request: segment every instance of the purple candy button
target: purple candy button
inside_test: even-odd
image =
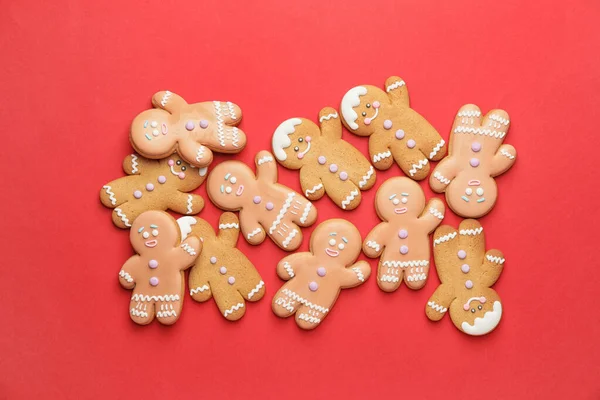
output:
[[[338,166],[335,164],[331,164],[329,167],[330,172],[334,173],[338,171]]]
[[[326,274],[326,269],[323,267],[319,267],[317,270],[317,274],[322,277],[324,277]]]
[[[384,128],[387,130],[391,129],[392,127],[392,121],[388,119],[386,119],[383,124]]]
[[[407,254],[409,250],[408,247],[409,246],[404,245],[402,247],[401,245],[400,252],[402,254]]]
[[[398,234],[399,238],[403,239],[407,238],[408,234],[407,230],[403,229],[401,229]]]
[[[157,286],[159,282],[158,278],[156,277],[151,277],[149,281],[150,285],[155,286]]]
[[[218,259],[214,256],[213,255],[210,259],[210,263],[212,264],[216,264],[217,260]]]
[[[416,142],[412,139],[411,139],[407,141],[407,147],[410,148],[414,148],[416,146]]]
[[[157,179],[160,184],[164,184],[166,181],[166,177],[161,175],[162,176],[157,177],[159,178]]]
[[[482,147],[480,143],[478,142],[473,142],[471,146],[472,151],[477,152],[479,152],[480,151]]]
[[[314,292],[315,291],[318,289],[318,285],[315,281],[309,283],[309,289]]]
[[[468,273],[470,270],[470,268],[468,264],[463,264],[461,267],[461,271],[464,273]]]
[[[466,257],[466,251],[462,250],[459,250],[457,254],[460,259],[465,259]]]
[[[400,129],[396,131],[395,136],[399,140],[404,138],[405,134],[405,132],[401,129]]]
[[[471,280],[467,280],[465,283],[465,287],[468,289],[474,288],[473,287],[473,282]]]
[[[152,183],[148,183],[146,186],[146,190],[149,191],[153,191],[154,189],[154,185]]]
[[[268,202],[267,204],[266,202],[265,208],[269,211],[271,211],[274,207],[273,203],[272,202]]]
[[[222,274],[223,275],[227,273],[227,268],[223,266],[222,267],[221,266],[219,270],[220,274]]]
[[[326,162],[326,157],[321,155],[321,156],[318,157],[318,162],[320,165],[324,165]]]
[[[133,195],[136,199],[140,199],[142,196],[142,192],[138,190],[134,191]]]
[[[472,167],[476,167],[479,166],[480,162],[478,158],[471,158],[470,160],[470,164]]]
[[[193,121],[187,121],[185,126],[186,130],[190,131],[194,129],[194,125]]]
[[[348,178],[348,174],[344,171],[342,172],[341,172],[339,176],[342,181],[346,181]]]
[[[199,122],[199,126],[203,129],[206,129],[208,127],[209,123],[207,120],[202,120]]]
[[[261,198],[260,196],[256,196],[253,198],[253,202],[256,204],[259,204],[261,202]]]
[[[228,283],[231,285],[233,285],[235,282],[235,278],[232,276],[231,275],[228,279]]]
[[[158,266],[158,261],[153,259],[149,261],[148,266],[153,269],[157,268]]]

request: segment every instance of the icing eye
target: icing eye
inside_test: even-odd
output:
[[[476,192],[478,196],[482,196],[484,193],[484,192],[483,188],[478,188],[477,187]]]
[[[475,313],[476,312],[474,308],[470,310],[472,311],[470,312]]]
[[[408,200],[406,197],[403,197],[401,201],[402,201],[403,204],[406,204]]]
[[[340,250],[343,250],[345,247],[344,243],[340,243],[338,246],[339,251]]]
[[[231,177],[229,180],[231,184],[235,184],[237,181],[238,180],[234,177]]]
[[[298,137],[298,142],[303,142],[304,139],[301,137],[299,139]]]
[[[366,116],[368,114],[366,112],[362,112],[362,116]]]
[[[466,194],[470,196],[470,194],[471,196],[473,192],[472,188],[467,188],[465,191]]]
[[[397,198],[394,198],[392,201],[394,205],[398,205],[400,202],[401,201]]]
[[[294,151],[297,152],[299,151],[299,147],[297,145],[295,148],[294,146]]]
[[[479,310],[482,310],[482,306],[480,304],[478,307]]]
[[[371,106],[370,103],[367,103],[366,106],[368,108],[372,107]]]
[[[335,246],[336,243],[335,238],[334,240],[333,238],[329,240],[329,245],[331,246]]]
[[[228,185],[225,189],[225,192],[229,194],[230,193],[232,192],[232,188],[229,186]]]
[[[158,236],[159,232],[157,229],[155,229],[152,231],[152,235],[155,237]]]
[[[186,171],[187,168],[184,166],[182,166],[181,169],[181,171]]]
[[[144,239],[145,239],[149,238],[150,234],[149,233],[145,231],[142,235]]]

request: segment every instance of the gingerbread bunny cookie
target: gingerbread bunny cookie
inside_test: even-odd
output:
[[[265,287],[261,277],[255,268],[242,252],[236,248],[239,232],[239,221],[235,214],[227,212],[220,216],[218,235],[206,221],[193,217],[182,217],[177,220],[184,238],[190,233],[200,238],[203,248],[189,274],[190,297],[199,302],[204,302],[213,297],[222,315],[227,319],[232,321],[240,319],[245,313],[245,301],[255,302],[261,299],[265,293]]]
[[[361,244],[361,237],[357,228],[350,222],[340,219],[330,219],[318,225],[311,235],[310,246],[310,251],[292,254],[282,259],[277,265],[277,273],[280,278],[287,281],[273,298],[272,307],[273,311],[277,316],[285,318],[295,314],[296,323],[300,328],[309,330],[316,328],[327,315],[335,303],[341,289],[356,287],[362,284],[370,276],[371,268],[366,261],[355,262],[360,252]]]
[[[197,237],[191,236],[181,241],[180,231],[177,223],[168,213],[161,211],[146,211],[134,220],[130,232],[130,239],[132,246],[137,254],[128,259],[119,272],[119,282],[124,288],[133,290],[129,308],[130,317],[136,323],[142,325],[148,324],[156,317],[160,323],[168,325],[175,323],[180,316],[183,302],[184,286],[184,270],[192,265],[200,252],[201,244]]]
[[[372,162],[377,169],[386,170],[391,167],[394,159],[406,175],[415,180],[422,180],[429,174],[429,160],[436,161],[442,158],[446,152],[445,142],[431,124],[409,106],[409,98],[407,86],[401,78],[394,76],[386,80],[384,91],[377,87],[369,85],[358,86],[351,89],[344,95],[341,104],[341,111],[345,126],[353,133],[360,136],[369,136],[369,150]]]
[[[236,104],[229,102],[212,101],[190,104],[176,94],[169,91],[155,93],[152,99],[153,109],[143,111],[134,119],[131,127],[130,140],[134,148],[143,156],[154,159],[166,157],[176,152],[187,162],[197,167],[204,167],[209,165],[213,158],[212,152],[227,153],[239,153],[246,145],[246,135],[236,127],[242,119],[242,111]]]
[[[499,296],[491,287],[498,279],[502,271],[505,260],[503,254],[498,250],[485,250],[485,239],[482,226],[475,220],[463,220],[457,230],[450,226],[444,225],[437,229],[434,234],[434,255],[437,271],[441,284],[435,291],[426,306],[426,316],[433,321],[439,321],[448,310],[452,321],[459,330],[470,335],[484,335],[496,328],[502,316],[502,306]]]
[[[357,207],[362,199],[360,191],[369,189],[374,185],[376,176],[373,168],[365,157],[354,147],[342,139],[342,125],[338,118],[336,110],[330,107],[325,107],[319,114],[320,127],[308,119],[300,118],[288,119],[279,125],[272,138],[272,145],[274,154],[280,164],[287,168],[300,170],[300,180],[303,192],[309,200],[319,200],[325,193],[342,209],[351,210]]]
[[[249,167],[239,161],[228,161],[217,165],[209,175],[207,183],[207,191],[211,200],[217,207],[229,211],[239,211],[240,226],[243,236],[250,244],[257,245],[263,242],[267,235],[283,250],[292,251],[298,248],[302,241],[301,227],[311,226],[316,220],[317,212],[315,207],[301,195],[289,188],[277,183],[277,166],[271,154],[267,151],[260,151],[255,158],[257,173],[256,177]]]
[[[429,236],[441,222],[444,217],[445,206],[441,200],[433,198],[426,204],[424,192],[416,182],[404,177],[389,178],[378,189],[375,200],[375,205],[378,216],[384,221],[375,227],[367,236],[363,245],[363,252],[370,258],[380,257],[378,268],[377,282],[382,291],[391,292],[397,290],[403,280],[410,289],[421,289],[425,284],[428,277],[430,261]]]
[[[204,202],[201,196],[188,193],[201,185],[206,178],[207,168],[195,168],[175,154],[161,160],[150,160],[132,153],[123,160],[123,169],[128,176],[112,181],[103,186],[100,192],[100,198],[103,205],[114,210],[112,216],[113,223],[120,228],[130,228],[131,224],[142,212],[150,210],[165,210],[170,209],[182,214],[197,214],[204,208]]]
[[[461,107],[455,118],[451,133],[449,154],[436,166],[429,180],[431,188],[438,193],[445,192],[448,205],[455,213],[464,217],[479,218],[491,211],[495,204],[498,196],[497,186],[494,178],[510,169],[516,160],[516,150],[512,145],[502,144],[510,125],[509,116],[504,110],[496,109],[489,112],[483,118],[480,109],[475,105],[469,104]]]

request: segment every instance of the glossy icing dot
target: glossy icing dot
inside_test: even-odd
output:
[[[209,123],[207,120],[202,120],[199,122],[199,126],[203,129],[206,129],[208,127]]]
[[[192,121],[187,121],[185,125],[186,130],[190,131],[194,129],[194,122]]]
[[[180,179],[184,179],[185,178],[185,174],[184,172],[180,172],[178,175],[178,176]]]
[[[469,162],[472,167],[476,167],[479,166],[480,162],[479,159],[475,158],[471,158]]]
[[[476,192],[478,196],[482,196],[484,193],[484,189],[482,188],[478,188],[477,187]]]
[[[473,142],[471,146],[472,151],[477,152],[479,152],[480,151],[482,147],[480,143],[478,142]]]
[[[146,186],[146,190],[149,191],[153,191],[154,189],[154,185],[152,183],[148,183]]]
[[[274,206],[272,202],[268,202],[267,204],[266,202],[265,208],[270,211],[271,210],[275,207]]]
[[[461,267],[461,271],[464,273],[468,273],[470,270],[470,268],[468,264],[463,264]]]
[[[329,167],[330,172],[334,173],[337,172],[338,168],[339,167],[335,164],[331,164]]]
[[[158,267],[158,261],[153,259],[151,260],[150,260],[148,264],[149,268],[150,268],[154,269]]]
[[[470,194],[471,196],[473,192],[472,188],[467,188],[465,191],[466,194],[470,196]]]
[[[348,174],[344,171],[342,171],[339,176],[342,181],[344,181],[348,179]]]
[[[396,139],[400,140],[404,138],[405,134],[405,132],[401,129],[400,129],[396,131],[395,135]]]
[[[158,136],[160,133],[157,129],[153,129],[152,131],[152,135],[154,136]]]
[[[157,286],[159,282],[158,278],[156,277],[151,277],[149,281],[150,285],[153,286]]]
[[[225,192],[229,194],[230,193],[232,192],[232,188],[229,186],[228,185],[225,189]]]
[[[212,256],[209,261],[210,261],[211,264],[216,264],[217,260],[218,259],[214,256]]]
[[[404,245],[402,247],[401,245],[400,252],[402,254],[407,254],[409,250],[408,247],[409,246]]]
[[[150,125],[151,125],[152,128],[156,128],[158,125],[157,121],[152,121]]]
[[[405,197],[403,197],[401,201],[403,204],[406,204],[408,201],[409,200]]]
[[[235,184],[237,181],[236,177],[231,177],[229,181],[230,181],[231,184]]]
[[[314,292],[315,291],[318,289],[318,284],[315,282],[313,281],[309,283],[309,289]]]
[[[407,147],[410,148],[414,148],[416,146],[416,142],[412,139],[411,139],[407,141]]]
[[[459,250],[457,254],[460,259],[465,259],[466,257],[466,251],[462,250]]]
[[[392,201],[392,202],[394,205],[398,205],[400,203],[400,199],[396,198],[395,197]]]
[[[141,198],[142,196],[142,192],[138,190],[136,190],[135,192],[134,190],[133,196],[137,199]]]
[[[261,198],[260,196],[256,196],[253,198],[253,202],[256,204],[259,204],[261,202]]]
[[[222,266],[222,268],[221,266],[219,270],[220,274],[222,274],[223,275],[227,273],[227,268],[224,266]]]
[[[384,128],[387,130],[391,129],[392,127],[392,121],[388,119],[386,119],[383,124]]]
[[[324,165],[326,162],[326,157],[321,155],[322,156],[319,156],[317,160],[319,164]]]
[[[404,239],[408,237],[408,233],[406,229],[401,229],[398,234],[399,238]]]
[[[162,175],[157,178],[159,179],[157,179],[160,184],[164,184],[166,181],[166,177]]]
[[[232,276],[231,275],[228,279],[228,283],[231,285],[233,285],[235,282],[235,278]]]
[[[326,269],[323,267],[319,267],[317,270],[317,274],[322,277],[324,277],[326,274]]]
[[[468,289],[471,289],[473,286],[473,282],[471,280],[467,280],[465,283],[465,287]]]

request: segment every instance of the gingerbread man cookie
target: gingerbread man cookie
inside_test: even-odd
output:
[[[300,118],[294,118],[284,121],[276,130],[272,138],[273,151],[280,164],[289,169],[300,169],[300,180],[303,192],[309,200],[319,200],[325,193],[342,209],[351,210],[357,207],[362,199],[360,191],[370,189],[375,183],[376,175],[373,168],[365,157],[354,147],[342,139],[342,125],[338,118],[336,110],[330,107],[325,107],[319,114],[320,127],[308,119]]]
[[[100,198],[103,205],[114,210],[112,215],[112,219],[115,225],[121,228],[130,228],[131,224],[142,212],[150,210],[165,210],[170,209],[182,214],[197,214],[204,208],[204,202],[201,196],[188,193],[201,185],[206,178],[207,168],[196,168],[187,163],[175,154],[161,160],[150,160],[132,153],[123,160],[123,169],[128,176],[112,181],[103,186],[100,192]]]
[[[340,219],[330,219],[318,225],[311,235],[309,252],[295,253],[284,258],[278,263],[277,273],[280,278],[287,281],[273,298],[272,307],[274,313],[278,316],[284,318],[295,314],[296,323],[300,328],[309,330],[316,328],[328,314],[342,289],[355,287],[361,285],[370,276],[371,268],[366,261],[355,262],[360,252],[361,244],[361,237],[357,228],[350,222]]]
[[[425,195],[419,184],[405,177],[390,178],[382,184],[376,194],[375,203],[377,214],[384,222],[379,224],[368,234],[363,245],[363,252],[370,258],[380,257],[378,269],[377,283],[383,291],[390,292],[397,290],[403,280],[410,289],[421,289],[425,284],[428,277],[430,263],[429,236],[441,222],[444,217],[445,206],[441,200],[433,198],[426,204]]]
[[[213,297],[222,315],[227,319],[232,321],[240,319],[245,313],[245,300],[253,302],[261,299],[265,293],[265,288],[263,280],[255,268],[242,252],[235,247],[239,233],[239,221],[235,214],[227,212],[220,216],[218,235],[206,221],[193,217],[182,217],[177,220],[184,238],[190,233],[200,238],[203,248],[189,274],[190,297],[199,302],[204,302]]]
[[[491,250],[485,251],[485,239],[482,226],[475,220],[463,220],[457,230],[450,226],[444,225],[437,229],[434,235],[434,257],[437,271],[441,284],[435,291],[426,306],[426,316],[433,321],[439,321],[448,310],[452,321],[459,330],[470,335],[484,335],[493,330],[498,324],[502,315],[502,306],[499,296],[491,287],[498,279],[502,271],[505,258],[499,250]]]
[[[138,324],[143,325],[148,324],[156,317],[160,323],[168,325],[175,323],[181,314],[185,284],[184,279],[184,270],[192,265],[200,252],[201,242],[197,237],[191,236],[181,241],[180,231],[177,223],[168,213],[161,211],[146,211],[134,220],[130,232],[130,239],[132,246],[137,254],[128,259],[119,272],[119,282],[125,289],[133,289],[129,310],[131,319]]]
[[[384,91],[377,87],[369,85],[358,86],[351,89],[344,95],[341,104],[341,111],[345,126],[353,133],[360,136],[369,136],[369,150],[372,162],[377,169],[386,170],[391,167],[394,159],[406,175],[415,180],[422,180],[429,174],[429,160],[436,161],[442,158],[446,152],[445,142],[431,124],[409,106],[409,99],[408,90],[405,83],[401,78],[394,76],[386,80]]]
[[[315,207],[301,195],[289,188],[277,183],[277,166],[271,153],[267,151],[260,151],[255,158],[257,173],[256,177],[249,167],[239,161],[227,161],[216,166],[208,178],[207,185],[207,191],[211,200],[216,206],[228,211],[239,211],[240,226],[243,236],[250,244],[257,245],[263,242],[267,235],[283,250],[292,251],[298,248],[302,241],[301,227],[311,226],[316,220],[317,212]]]
[[[176,94],[169,91],[155,93],[152,99],[153,109],[143,111],[134,119],[131,127],[130,140],[134,148],[142,155],[153,159],[162,158],[176,152],[187,162],[198,167],[204,167],[209,165],[213,158],[212,152],[227,153],[239,153],[246,145],[246,135],[236,127],[242,119],[242,111],[235,103],[214,101],[189,104],[182,98]]]
[[[475,105],[469,104],[461,107],[455,118],[451,133],[449,154],[436,166],[429,180],[431,188],[438,193],[445,192],[448,205],[455,213],[464,217],[478,218],[490,212],[496,202],[498,194],[496,182],[494,178],[510,169],[516,160],[516,150],[512,145],[502,144],[510,125],[509,116],[504,110],[496,109],[489,112],[483,118],[480,109]]]

